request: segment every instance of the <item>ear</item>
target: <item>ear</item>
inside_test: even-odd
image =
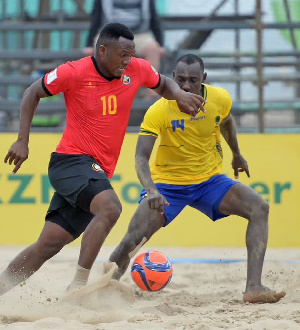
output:
[[[107,47],[103,45],[100,45],[99,48],[99,54],[100,56],[104,56],[105,55],[107,51]]]
[[[207,77],[207,73],[205,71],[203,74],[202,84],[203,83],[206,81]]]

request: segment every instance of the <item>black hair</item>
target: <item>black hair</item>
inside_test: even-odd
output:
[[[132,31],[126,26],[120,23],[110,23],[106,25],[105,25],[101,31],[96,44],[96,49],[98,49],[100,45],[102,45],[106,46],[112,42],[118,41],[117,40],[121,37],[123,37],[130,40],[134,40],[134,35]]]
[[[202,72],[204,72],[204,64],[202,59],[196,55],[194,54],[186,54],[177,59],[176,64],[176,65],[180,62],[181,62],[185,63],[189,65],[198,62],[200,65],[200,69],[201,67]]]

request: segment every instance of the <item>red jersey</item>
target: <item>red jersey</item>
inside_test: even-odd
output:
[[[113,175],[127,127],[132,104],[137,91],[142,85],[149,88],[155,88],[159,86],[160,76],[150,63],[142,59],[133,58],[121,78],[108,78],[103,76],[98,68],[94,57],[86,57],[77,61],[65,63],[43,77],[43,86],[48,95],[53,95],[63,92],[67,111],[66,118],[66,127],[59,144],[56,149],[56,153],[73,154],[84,154],[94,157],[110,179]]]

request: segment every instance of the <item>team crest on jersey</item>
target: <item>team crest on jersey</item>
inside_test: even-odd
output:
[[[215,119],[215,124],[217,128],[220,124],[220,116],[216,116]]]
[[[96,163],[93,163],[92,165],[92,169],[97,172],[103,172],[102,168]]]
[[[129,76],[125,75],[123,77],[123,84],[125,85],[129,85],[131,82],[131,78]]]
[[[152,66],[151,67],[152,69],[155,74],[158,75],[158,73],[156,69]]]

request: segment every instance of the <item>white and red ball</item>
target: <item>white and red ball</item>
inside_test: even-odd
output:
[[[158,291],[163,289],[170,281],[172,277],[173,269],[172,265],[170,261],[167,256],[162,253],[158,251],[154,251],[150,250],[137,256],[134,260],[132,264],[131,271],[131,275],[133,280],[139,288],[145,291]]]

